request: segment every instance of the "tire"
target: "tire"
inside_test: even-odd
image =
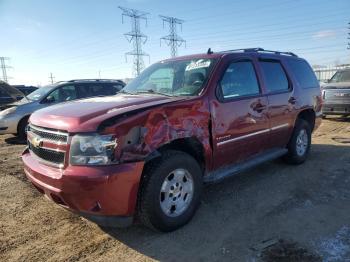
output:
[[[146,165],[143,176],[139,193],[138,210],[138,214],[139,218],[144,225],[156,231],[169,232],[177,229],[189,222],[194,215],[200,203],[200,199],[203,185],[201,168],[195,159],[188,154],[178,151],[169,150],[162,153],[162,155]],[[190,191],[192,187],[192,193],[185,193]],[[170,205],[165,204],[170,203]]]
[[[17,135],[19,139],[24,140],[25,140],[27,136],[26,133],[26,128],[28,124],[29,116],[27,116],[20,120],[20,121],[17,128]]]
[[[327,117],[327,115],[323,114],[322,115],[322,119],[326,119]]]
[[[297,164],[302,164],[306,160],[310,150],[311,142],[311,130],[310,126],[307,121],[306,121],[302,119],[297,119],[296,122],[292,135],[292,136],[287,146],[288,152],[284,157],[284,159],[287,163],[294,164],[299,165]]]

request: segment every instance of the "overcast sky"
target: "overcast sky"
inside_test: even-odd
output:
[[[126,61],[124,53],[132,50],[132,46],[122,34],[131,30],[130,22],[126,19],[122,25],[120,6],[138,9],[149,13],[147,27],[141,22],[142,31],[150,38],[143,47],[145,52],[149,54],[151,63],[170,57],[170,49],[164,44],[160,45],[160,37],[168,34],[167,28],[163,28],[159,15],[173,16],[185,20],[182,31],[178,30],[179,35],[187,41],[186,46],[179,47],[179,55],[206,52],[209,46],[215,51],[239,48],[258,47],[275,50],[292,51],[305,58],[312,64],[350,63],[350,50],[346,49],[347,42],[348,22],[350,22],[350,0],[265,0],[248,0],[240,1],[226,0],[204,1],[176,0],[172,1],[156,0],[50,0],[0,0],[0,56],[10,57],[9,65],[13,68],[8,70],[11,84],[48,84],[50,71],[57,81],[78,78],[97,78],[100,70],[102,78],[126,78],[132,75],[132,57]],[[145,58],[145,65],[149,66],[149,61]]]

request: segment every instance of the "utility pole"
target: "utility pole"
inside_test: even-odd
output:
[[[7,70],[8,69],[12,67],[6,65],[6,61],[8,61],[11,59],[7,57],[0,57],[0,65],[2,73],[2,80],[7,83],[8,83],[8,79]]]
[[[144,64],[143,57],[146,56],[150,57],[148,54],[142,51],[142,45],[146,43],[147,39],[147,36],[141,32],[140,25],[140,19],[145,20],[146,25],[147,27],[147,17],[148,13],[140,11],[133,9],[121,7],[119,5],[119,9],[123,10],[122,17],[122,23],[124,23],[124,16],[130,17],[131,24],[132,30],[129,32],[124,34],[128,41],[133,43],[133,50],[124,54],[127,56],[133,56],[133,75],[137,77],[144,68]]]
[[[184,42],[186,46],[186,42],[184,39],[177,35],[177,25],[181,25],[181,32],[182,30],[182,23],[185,21],[180,19],[173,17],[164,16],[160,15],[163,21],[163,29],[166,22],[167,23],[169,24],[169,35],[160,38],[160,42],[161,44],[162,40],[171,48],[171,57],[176,57],[178,48],[179,47],[180,47]]]
[[[55,77],[54,77],[52,73],[50,73],[49,78],[52,85],[54,82]]]

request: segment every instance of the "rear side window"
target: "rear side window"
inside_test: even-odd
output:
[[[307,62],[303,60],[289,59],[288,62],[287,62],[292,72],[301,88],[310,88],[317,87],[320,85],[319,84],[315,75],[313,71]]]
[[[271,93],[287,91],[289,90],[289,84],[288,79],[284,70],[282,66],[279,61],[269,60],[260,60],[260,62],[259,63],[262,69],[265,81],[265,84],[268,92]]]
[[[224,99],[228,99],[238,97],[250,96],[259,94],[260,91],[255,71],[252,62],[248,61],[241,61],[237,62],[232,62],[226,70],[220,83],[222,94]]]

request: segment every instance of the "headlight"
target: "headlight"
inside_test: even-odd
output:
[[[14,112],[15,110],[16,112],[16,107],[12,107],[8,108],[4,110],[0,111],[0,116],[4,116]]]
[[[114,154],[115,149],[117,146],[117,142],[116,138],[112,135],[104,135],[94,134],[82,135],[74,135],[72,138],[70,150],[70,163],[73,165],[106,165],[115,163]]]

